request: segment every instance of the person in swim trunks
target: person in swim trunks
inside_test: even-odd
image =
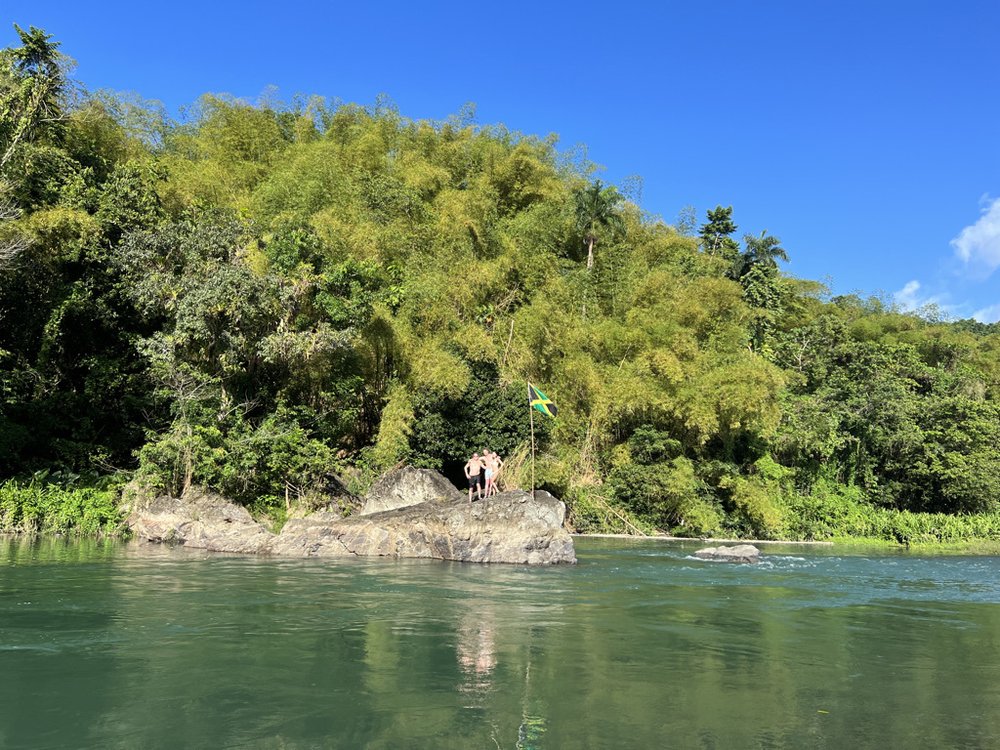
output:
[[[469,487],[469,503],[473,502],[472,501],[473,488],[477,490],[478,498],[482,499],[483,495],[482,476],[483,462],[478,453],[474,453],[471,459],[465,464],[464,471]]]

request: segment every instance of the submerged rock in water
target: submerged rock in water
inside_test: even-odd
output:
[[[365,504],[360,515],[367,515],[429,502],[439,502],[458,499],[464,496],[449,480],[436,471],[405,466],[387,473],[377,480],[365,497]]]
[[[343,518],[326,511],[289,521],[271,547],[275,554],[295,556],[379,556],[425,558],[488,563],[549,564],[577,562],[572,540],[563,526],[566,505],[546,492],[537,492],[535,498],[525,491],[511,491],[471,504],[463,497],[447,500],[434,500],[411,506],[363,516]]]
[[[267,552],[275,535],[254,520],[246,509],[233,503],[218,495],[193,487],[178,498],[160,496],[150,500],[137,502],[127,520],[134,537],[147,541],[168,543],[214,551],[245,553],[258,553]]]
[[[715,560],[743,563],[758,563],[760,558],[760,550],[752,545],[744,544],[729,547],[724,546],[704,548],[695,552],[695,556],[702,559]]]

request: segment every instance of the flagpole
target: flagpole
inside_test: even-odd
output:
[[[531,434],[531,496],[533,501],[535,498],[535,441],[533,421],[533,414],[534,408],[531,404],[530,395],[530,384],[529,387],[529,418]]]

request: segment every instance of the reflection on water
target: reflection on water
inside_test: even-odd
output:
[[[770,550],[760,566],[735,566],[690,559],[693,545],[584,541],[578,545],[580,566],[538,569],[416,561],[344,560],[272,560],[111,543],[0,540],[0,748],[372,748],[843,747],[1000,747],[1000,564],[996,558],[843,555],[835,550]]]
[[[532,691],[531,680],[531,663],[529,650],[529,658],[525,670],[521,722],[518,728],[517,742],[515,746],[518,750],[535,750],[541,747],[546,728],[546,721],[544,717],[544,703],[541,696]]]
[[[491,676],[497,662],[495,640],[496,621],[490,603],[480,600],[473,600],[459,622],[457,628],[457,660],[464,677],[461,689],[466,692],[480,694],[488,693],[492,686]]]

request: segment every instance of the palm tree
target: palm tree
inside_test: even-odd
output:
[[[575,195],[576,205],[576,228],[583,233],[588,252],[587,259],[588,271],[592,268],[594,260],[594,246],[597,241],[597,232],[599,227],[609,228],[613,233],[623,232],[625,227],[619,209],[623,199],[614,186],[605,186],[598,180],[587,188],[577,191]]]

